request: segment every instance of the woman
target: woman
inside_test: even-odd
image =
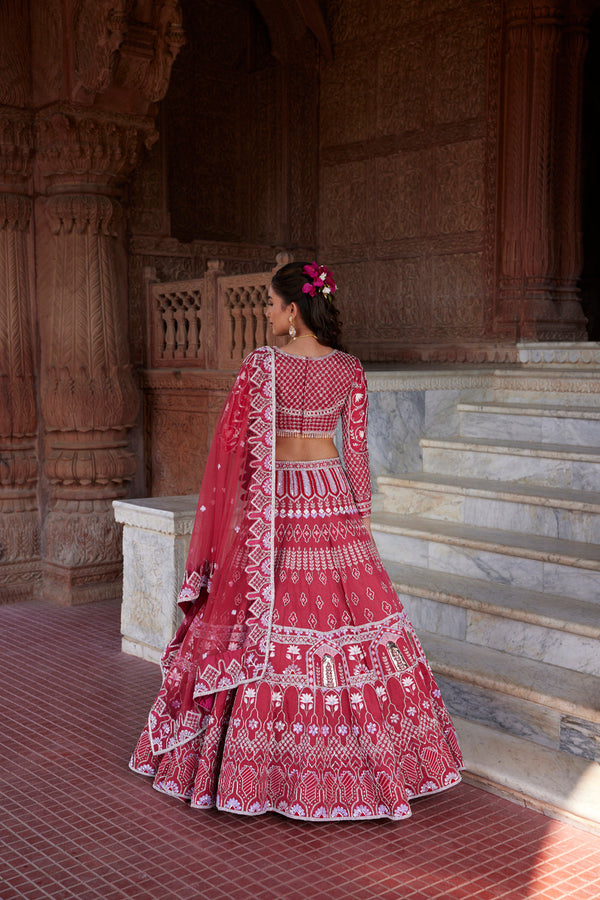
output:
[[[154,777],[154,788],[204,806],[245,814],[258,814],[271,810],[303,820],[409,817],[411,798],[443,790],[459,782],[462,762],[456,734],[418,640],[381,563],[370,533],[370,484],[367,442],[367,387],[361,362],[341,350],[335,281],[324,265],[291,263],[276,271],[270,288],[267,314],[274,337],[289,332],[291,340],[284,349],[261,347],[249,355],[241,367],[218,424],[204,476],[180,600],[186,617],[162,658],[164,681],[130,763],[131,769]],[[343,469],[333,439],[338,419],[342,418]]]

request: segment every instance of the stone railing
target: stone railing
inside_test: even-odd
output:
[[[152,326],[152,336],[151,340],[153,365],[173,365],[174,361],[178,363],[193,361],[194,366],[205,364],[206,333],[206,324],[203,320],[203,278],[195,281],[164,283],[150,285]]]
[[[220,361],[219,368],[238,368],[245,356],[254,349],[268,343],[265,310],[272,272],[218,278],[218,304],[220,312]]]
[[[195,279],[164,283],[157,282],[155,270],[150,268],[145,271],[148,294],[149,322],[149,368],[171,368],[190,367],[228,371],[237,371],[242,360],[256,347],[269,343],[265,310],[269,285],[273,274],[279,267],[292,259],[288,253],[278,253],[274,269],[257,273],[232,275],[223,273],[221,261],[209,261],[205,275]]]

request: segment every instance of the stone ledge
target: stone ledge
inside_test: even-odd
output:
[[[600,382],[597,367],[588,365],[533,365],[529,367],[510,363],[501,368],[494,366],[468,365],[429,366],[422,364],[407,365],[405,369],[391,364],[386,368],[366,363],[365,367],[369,392],[373,393],[390,391],[402,392],[474,389],[507,389],[532,392],[537,394],[550,392],[581,396],[600,393]]]
[[[575,462],[583,462],[600,463],[600,449],[596,447],[579,447],[575,450],[571,449],[569,445],[505,440],[484,439],[478,440],[470,438],[438,439],[423,437],[420,443],[423,448],[446,449],[463,452],[470,451],[493,454],[502,454],[549,459],[562,459]]]
[[[472,549],[490,553],[497,553],[513,557],[529,559],[600,572],[600,546],[592,544],[531,534],[462,524],[439,519],[420,518],[412,516],[403,517],[394,513],[378,513],[372,520],[373,529],[377,532]]]
[[[597,603],[524,588],[520,585],[507,584],[479,580],[455,574],[409,566],[384,559],[384,563],[395,589],[398,593],[511,620],[600,640],[600,625]]]
[[[406,475],[394,476],[377,476],[377,483],[380,488],[407,487],[425,492],[439,492],[469,497],[475,497],[512,502],[600,514],[600,492],[583,491],[573,489],[531,484],[524,482],[494,481],[489,479],[458,477],[447,474],[423,473],[411,473]]]
[[[166,534],[191,534],[197,503],[197,495],[185,495],[181,496],[161,497],[113,501],[114,515],[116,521],[128,526]]]
[[[600,420],[600,410],[589,406],[583,406],[548,403],[538,403],[526,402],[516,403],[489,401],[479,402],[458,402],[457,407],[459,413],[463,411],[496,414],[525,416],[583,419],[587,420]]]
[[[517,348],[519,363],[526,365],[546,365],[550,364],[563,365],[575,365],[600,366],[600,343],[590,342],[530,342],[526,343],[518,343]]]
[[[181,612],[177,605],[177,597],[182,582],[197,501],[193,494],[179,497],[148,498],[113,502],[115,519],[123,524],[123,585],[121,619],[122,647],[123,651],[157,663],[165,646],[173,635],[181,619]]]
[[[434,674],[439,675],[462,684],[471,685],[538,704],[542,707],[600,725],[600,677],[567,669],[544,662],[517,657],[505,652],[426,632],[420,630],[419,635]]]
[[[594,833],[600,833],[600,764],[545,747],[524,739],[515,737],[469,721],[455,715],[453,719],[456,726],[466,765],[464,780],[559,820],[569,822]]]

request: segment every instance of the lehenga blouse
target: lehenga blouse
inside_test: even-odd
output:
[[[276,436],[297,436],[319,438],[334,438],[340,416],[342,427],[342,451],[345,469],[359,513],[365,518],[371,510],[371,492],[367,438],[368,396],[364,370],[358,359],[337,349],[322,357],[295,356],[275,348],[275,418]]]

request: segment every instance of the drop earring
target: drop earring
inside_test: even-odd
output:
[[[289,323],[290,323],[288,331],[289,335],[292,340],[295,340],[296,334],[296,330],[293,323],[293,317],[291,314],[289,317]]]

